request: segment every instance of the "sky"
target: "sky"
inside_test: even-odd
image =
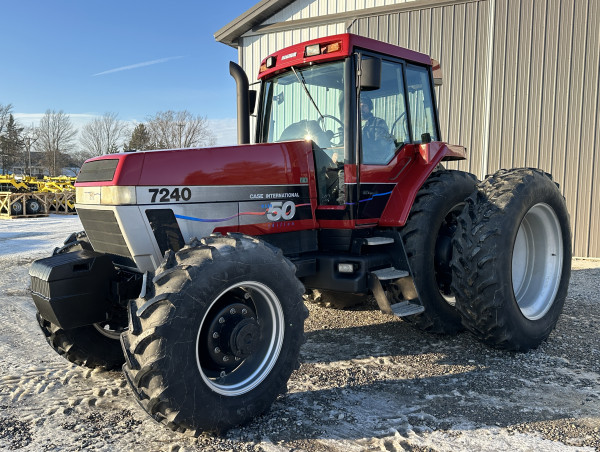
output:
[[[237,60],[237,50],[214,40],[214,33],[259,2],[259,0],[235,0],[217,1],[195,0],[168,1],[108,0],[0,0],[2,42],[0,70],[0,105],[12,104],[15,117],[24,126],[34,123],[49,109],[67,113],[76,128],[107,112],[117,113],[120,120],[139,122],[160,111],[184,109],[209,119],[217,138],[217,144],[236,144],[236,108],[235,83],[229,74],[228,63]]]

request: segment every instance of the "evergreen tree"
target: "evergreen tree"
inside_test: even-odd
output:
[[[148,150],[153,148],[151,141],[150,133],[144,124],[138,124],[133,131],[131,137],[130,141],[124,145],[124,150],[140,150],[138,151]]]
[[[2,169],[2,174],[5,174],[10,171],[13,167],[22,157],[22,151],[24,146],[24,142],[22,136],[23,127],[19,127],[12,114],[10,114],[3,133],[0,137],[0,145]]]

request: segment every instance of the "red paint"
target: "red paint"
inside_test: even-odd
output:
[[[316,182],[314,178],[314,163],[311,143],[304,141],[196,149],[166,150],[116,154],[94,158],[90,160],[119,159],[114,178],[109,182],[98,182],[76,183],[77,186],[119,185],[124,186],[169,186],[270,185],[299,185],[301,178],[307,178],[310,189],[310,198],[316,198]]]
[[[244,225],[240,225],[239,227],[235,227],[235,230],[245,234],[254,236],[278,233],[298,231],[310,229],[314,229],[317,227],[314,219],[299,220],[295,220],[284,220],[272,222]],[[214,232],[233,232],[230,227],[226,228],[216,228]]]
[[[434,169],[444,159],[465,159],[464,147],[456,146],[449,146],[442,142],[434,142],[426,144],[405,145],[401,153],[386,167],[377,170],[367,165],[361,166],[361,181],[373,181],[384,182],[383,177],[385,172],[384,168],[389,168],[390,181],[394,181],[396,184],[385,209],[379,221],[379,226],[394,227],[403,226],[406,222],[418,191]],[[398,162],[395,166],[391,164],[398,158]]]
[[[269,57],[275,57],[276,61],[275,66],[264,71],[258,75],[258,79],[262,79],[266,77],[274,75],[292,66],[299,67],[316,62],[320,63],[343,59],[347,57],[357,50],[360,49],[368,50],[404,59],[404,60],[418,63],[424,65],[431,66],[432,62],[430,57],[424,54],[375,40],[368,38],[352,34],[341,34],[322,38],[316,39],[291,46],[276,52],[272,53]],[[315,44],[327,45],[336,42],[341,42],[341,47],[340,51],[304,58],[305,47]],[[262,67],[265,63],[268,57],[260,63]]]

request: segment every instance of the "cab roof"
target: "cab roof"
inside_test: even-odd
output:
[[[432,59],[427,55],[411,50],[362,36],[347,33],[315,39],[290,46],[273,53],[262,60],[258,78],[261,79],[280,72],[292,66],[298,67],[315,62],[324,62],[342,59],[361,49],[395,57],[423,65],[432,66]],[[320,46],[321,52],[313,56],[307,56],[307,47],[316,46]]]

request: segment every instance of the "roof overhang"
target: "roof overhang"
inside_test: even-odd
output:
[[[215,40],[236,48],[238,47],[238,38],[246,32],[251,30],[255,27],[262,24],[272,16],[294,2],[294,0],[262,0],[244,13],[236,18],[220,29],[214,34]]]

